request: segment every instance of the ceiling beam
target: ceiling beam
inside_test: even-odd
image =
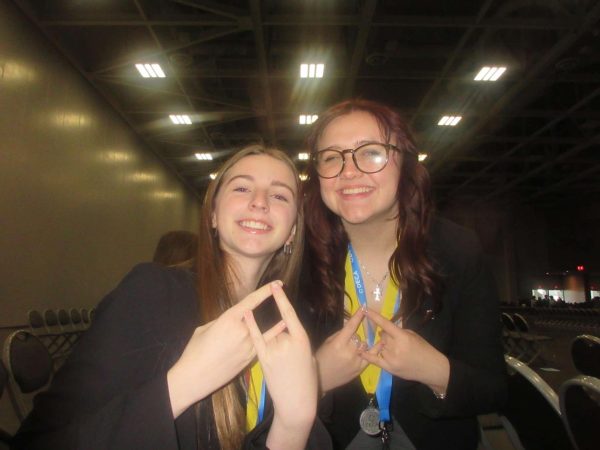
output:
[[[235,7],[207,0],[170,0],[171,2],[197,9],[217,15],[227,17],[231,19],[237,19],[248,14],[247,12]]]
[[[360,16],[361,18],[358,28],[353,51],[347,74],[347,78],[345,84],[343,94],[345,98],[349,98],[355,94],[354,90],[357,76],[362,62],[363,62],[370,26],[377,4],[377,0],[367,0],[362,8]]]
[[[588,169],[575,174],[569,177],[567,177],[551,185],[546,187],[538,192],[524,199],[525,203],[531,201],[555,191],[562,188],[567,185],[571,184],[576,181],[587,178],[600,172],[600,163],[596,162],[592,164],[591,163]],[[596,186],[600,186],[600,181],[596,181]]]
[[[171,96],[189,97],[191,99],[230,107],[237,111],[252,111],[251,106],[233,102],[232,100],[227,99],[194,94],[194,95],[157,88],[157,87],[143,83],[137,82],[127,82],[116,78],[100,76],[91,76],[91,78],[101,82],[112,84],[125,86],[140,89]]]
[[[474,26],[469,26],[447,60],[439,75],[420,102],[411,120],[411,125],[414,125],[416,119],[427,105],[438,89],[444,79],[447,75],[461,53],[463,48],[471,37],[476,29]],[[474,23],[480,23],[483,19],[495,0],[486,0],[485,4],[480,8]]]
[[[137,62],[142,58],[146,59],[165,55],[172,52],[182,50],[199,44],[205,42],[213,40],[232,34],[240,32],[245,30],[237,26],[225,29],[212,29],[201,32],[198,37],[184,44],[175,45],[161,50],[138,55],[134,58],[128,58],[118,63],[113,64],[109,66],[103,67],[94,71],[95,74],[100,74],[118,69],[127,66],[132,65]]]
[[[461,138],[457,140],[451,145],[443,150],[443,156],[431,165],[431,171],[441,170],[447,157],[459,152],[466,153],[472,146],[472,142],[479,132],[487,127],[493,119],[497,119],[498,115],[504,108],[516,106],[519,102],[518,96],[523,96],[523,92],[539,74],[548,69],[555,60],[561,56],[591,27],[595,25],[600,15],[600,3],[596,3],[594,7],[583,17],[580,25],[577,29],[565,34],[552,48],[545,52],[536,63],[529,70],[525,72],[523,77],[507,91],[492,105],[481,114],[480,119],[474,126],[462,133]]]
[[[258,60],[258,65],[260,77],[259,79],[263,93],[263,99],[266,116],[268,137],[272,146],[277,146],[276,130],[272,110],[273,108],[269,82],[269,78],[264,34],[260,6],[260,0],[250,0],[250,7],[256,51]]]
[[[491,18],[479,21],[475,18],[458,16],[452,17],[388,15],[384,16],[373,16],[370,27],[419,28],[467,28],[500,30],[504,29],[527,30],[574,30],[578,25],[578,20],[574,17],[548,18]],[[284,27],[302,27],[306,26],[335,27],[343,26],[350,27],[356,27],[360,25],[362,19],[361,15],[333,15],[324,14],[311,16],[285,15],[265,15],[263,22],[263,26]],[[175,26],[188,27],[206,26],[221,27],[228,27],[248,23],[251,17],[246,14],[241,15],[233,14],[227,16],[235,20],[225,20],[216,16],[197,17],[190,19],[189,15],[170,15],[164,18],[149,19],[149,24],[154,27],[171,27]],[[140,26],[145,26],[145,22],[133,16],[123,18],[114,18],[106,19],[100,18],[86,19],[50,18],[40,19],[39,23],[46,27],[112,27],[121,26],[125,27]]]
[[[514,155],[515,153],[529,144],[537,142],[539,136],[548,131],[582,107],[600,95],[600,86],[577,102],[567,110],[563,111],[550,121],[535,131],[530,135],[513,147],[501,155],[494,161],[480,171],[472,178],[466,181],[449,194],[450,195],[456,194],[457,191],[465,187],[474,180],[482,177],[485,175],[499,163],[506,160]]]
[[[549,159],[544,163],[528,171],[522,175],[504,184],[498,189],[484,196],[481,200],[487,200],[506,192],[515,186],[543,171],[586,149],[591,146],[600,144],[600,134],[596,134],[596,135],[575,146],[569,150],[561,153],[554,158]]]

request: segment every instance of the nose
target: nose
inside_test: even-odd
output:
[[[346,179],[352,179],[358,177],[361,173],[356,166],[353,159],[352,154],[346,153],[344,156],[344,166],[342,171],[339,176]]]
[[[269,210],[268,199],[266,193],[260,191],[256,191],[251,200],[249,206],[251,210],[261,210],[265,212]]]

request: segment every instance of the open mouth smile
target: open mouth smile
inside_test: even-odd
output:
[[[250,231],[257,232],[265,231],[269,231],[273,228],[271,226],[261,221],[249,220],[242,220],[237,223],[241,226],[241,227]]]
[[[374,188],[366,186],[361,186],[359,187],[350,187],[341,189],[337,192],[344,196],[351,195],[368,194],[374,190]]]

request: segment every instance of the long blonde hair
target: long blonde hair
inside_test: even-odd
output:
[[[202,322],[206,323],[217,318],[237,301],[231,289],[234,281],[231,269],[227,264],[225,256],[219,245],[219,240],[212,225],[212,218],[215,206],[215,199],[221,186],[224,175],[236,164],[245,157],[256,155],[265,155],[285,163],[294,174],[297,190],[297,209],[296,230],[293,242],[292,254],[284,254],[283,245],[273,256],[261,278],[257,287],[271,280],[280,279],[284,282],[286,293],[293,298],[296,294],[304,244],[304,227],[301,184],[297,170],[291,159],[282,151],[257,145],[253,145],[242,149],[225,162],[214,179],[208,187],[201,210],[197,262],[197,288]],[[245,404],[240,403],[237,385],[238,380],[234,380],[219,390],[213,393],[211,398],[217,433],[221,449],[226,450],[240,449],[245,433]]]

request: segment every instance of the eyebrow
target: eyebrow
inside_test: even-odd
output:
[[[384,143],[379,140],[371,139],[364,139],[366,140],[355,141],[353,145],[354,147],[352,148],[357,148],[361,146],[362,145],[372,143]],[[342,149],[342,146],[336,145],[331,145],[333,146],[326,147],[325,150],[330,149]]]
[[[288,189],[295,198],[296,195],[294,189],[287,184],[283,182],[276,180],[275,180],[271,182],[271,186],[283,187],[284,188]],[[225,185],[229,185],[232,182],[237,179],[244,179],[253,182],[255,182],[255,178],[253,176],[240,174],[241,175],[238,175],[234,176],[225,183]]]

